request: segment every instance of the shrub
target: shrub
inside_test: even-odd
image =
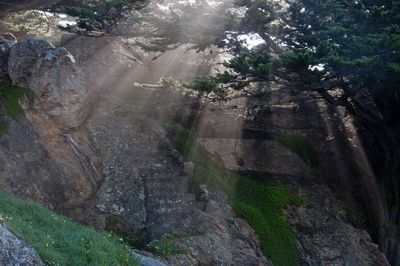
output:
[[[165,256],[169,256],[175,254],[184,254],[185,252],[186,251],[173,243],[172,239],[175,238],[175,234],[166,234],[159,240],[154,240],[148,244],[149,249],[154,253],[156,253]]]

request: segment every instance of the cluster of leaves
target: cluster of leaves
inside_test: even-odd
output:
[[[30,104],[33,104],[34,94],[32,90],[9,84],[0,83],[0,101],[4,105],[0,108],[4,108],[2,115],[5,117],[1,118],[0,119],[4,119],[6,116],[16,121],[19,121],[20,117],[25,115],[24,109],[20,105],[19,101],[22,96],[25,96]],[[0,121],[0,134],[7,134],[7,127],[5,121]]]
[[[71,16],[78,17],[77,26],[81,29],[83,29],[91,31],[95,30],[106,31],[110,30],[112,26],[122,18],[125,11],[133,8],[133,4],[138,3],[144,3],[144,0],[113,0],[109,1],[101,1],[96,4],[83,4],[79,6],[68,6],[66,5],[59,7],[58,12],[67,14]]]
[[[248,51],[239,53],[238,55],[230,60],[223,63],[223,66],[230,70],[222,73],[218,73],[214,76],[197,77],[189,84],[185,84],[185,87],[207,94],[213,92],[220,96],[224,96],[228,87],[237,90],[242,90],[252,82],[259,80],[259,81],[268,80],[271,75],[271,68],[276,66],[278,62],[266,51],[258,53]],[[252,78],[248,78],[250,74]]]
[[[235,18],[230,12],[223,11],[225,4],[217,9],[211,9],[206,1],[198,1],[194,4],[189,4],[174,3],[167,13],[155,15],[149,12],[140,17],[140,21],[150,28],[144,35],[147,41],[138,43],[143,49],[147,51],[164,52],[175,48],[184,44],[190,44],[190,49],[194,49],[198,51],[203,51],[212,45],[216,45],[220,47],[225,45],[225,36],[226,32],[232,30]]]
[[[223,64],[229,71],[212,77],[196,78],[188,87],[203,92],[223,92],[227,87],[242,89],[251,82],[263,80],[268,81],[271,77],[288,71],[299,73],[303,82],[301,89],[317,91],[331,103],[345,105],[353,115],[361,110],[362,103],[355,108],[347,101],[357,102],[356,96],[362,88],[367,87],[384,117],[389,121],[393,121],[397,118],[400,94],[398,85],[400,81],[400,24],[399,20],[400,4],[392,0],[376,1],[314,0],[291,1],[288,8],[283,8],[275,1],[262,0],[252,1],[235,1],[237,6],[246,6],[247,10],[242,17],[218,10],[219,14],[211,16],[210,8],[195,5],[171,10],[171,16],[148,19],[153,28],[148,37],[153,38],[150,45],[152,51],[163,51],[189,42],[197,49],[202,50],[213,45],[226,48],[233,54],[234,58]],[[265,41],[265,45],[249,51],[237,37],[244,34],[256,34]],[[345,92],[340,99],[334,99],[326,92],[331,89],[340,87]],[[277,49],[278,44],[286,46],[284,51]],[[271,50],[275,51],[274,56],[270,55]]]
[[[270,259],[275,265],[297,265],[299,262],[295,241],[295,236],[283,216],[283,210],[289,202],[297,204],[301,204],[302,200],[296,196],[283,186],[264,183],[259,183],[252,181],[249,177],[239,176],[217,169],[209,160],[206,152],[201,145],[196,142],[196,136],[194,132],[188,130],[177,124],[171,124],[161,123],[172,131],[171,139],[175,148],[182,154],[186,156],[195,163],[195,169],[190,181],[190,188],[198,197],[200,192],[198,189],[200,184],[207,184],[214,189],[224,191],[228,196],[229,200],[237,214],[247,220],[250,225],[256,232],[260,239],[264,255]]]
[[[0,191],[0,213],[5,221],[10,231],[26,241],[35,248],[42,260],[49,265],[138,265],[133,256],[129,247],[123,244],[122,239],[118,239],[109,234],[100,233],[91,228],[85,227],[73,222],[62,216],[58,215],[35,203],[14,198]]]
[[[345,90],[345,97],[353,97],[361,87],[367,86],[376,103],[381,107],[381,111],[389,116],[397,115],[396,111],[400,96],[400,91],[398,85],[400,81],[400,3],[396,1],[355,1],[351,2],[335,0],[324,1],[308,0],[303,0],[290,4],[290,20],[287,20],[288,26],[283,31],[283,40],[292,48],[290,55],[286,55],[287,59],[298,62],[298,69],[307,70],[310,65],[324,64],[323,74],[331,80],[335,80],[332,85],[327,87],[338,86]],[[321,74],[315,77],[320,79]]]

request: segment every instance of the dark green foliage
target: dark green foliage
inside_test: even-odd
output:
[[[307,165],[313,168],[319,167],[319,160],[318,155],[313,146],[311,142],[306,137],[299,134],[295,134],[281,133],[275,137],[275,140],[285,146],[285,147],[298,154]]]
[[[98,233],[94,229],[85,227],[73,222],[62,216],[58,215],[35,203],[16,199],[0,191],[0,214],[5,221],[10,231],[23,239],[27,240],[37,251],[44,262],[51,265],[137,265],[129,247],[123,244],[121,240],[116,239],[109,234]]]
[[[282,52],[280,55],[280,61],[281,65],[291,71],[298,71],[300,72],[307,71],[310,65],[312,65],[313,61],[312,54],[311,52],[305,49],[293,49],[292,52]]]
[[[274,21],[277,17],[275,10],[277,8],[277,4],[272,1],[262,0],[258,0],[253,3],[249,4],[249,8],[246,13],[243,19],[241,20],[239,28],[241,33],[256,33],[260,35],[264,39],[270,39],[268,34],[273,28],[270,23]]]
[[[400,5],[398,1],[353,1],[329,0],[325,1],[311,0],[300,0],[292,3],[289,10],[291,19],[287,21],[288,25],[282,33],[283,39],[292,48],[290,55],[286,54],[286,58],[304,58],[302,66],[303,71],[310,64],[316,65],[321,64],[325,65],[325,73],[329,72],[329,82],[322,82],[320,86],[328,88],[336,86],[341,88],[346,92],[344,99],[348,97],[357,104],[356,110],[348,110],[357,116],[362,111],[364,120],[368,109],[353,96],[358,94],[358,89],[367,86],[368,90],[374,98],[375,102],[387,121],[391,121],[398,116],[398,106],[400,102],[400,93],[398,84],[400,83],[400,23],[399,19]],[[321,80],[321,75],[309,72],[309,79]],[[308,49],[315,46],[315,50]]]
[[[8,116],[14,120],[19,121],[20,117],[25,115],[23,108],[19,105],[19,100],[21,96],[26,96],[28,100],[32,105],[33,102],[34,94],[32,90],[9,84],[0,83],[0,102],[4,103],[5,112],[4,113],[5,116]]]
[[[268,52],[264,51],[259,53],[247,52],[241,52],[235,57],[229,61],[224,63],[223,65],[244,77],[251,75],[253,77],[258,78],[262,80],[268,80],[270,74],[270,70],[272,63],[272,56]]]
[[[186,129],[180,125],[178,124],[168,124],[163,122],[159,122],[162,126],[167,127],[172,133],[171,141],[175,149],[180,153],[185,156],[189,156],[192,150],[195,143],[196,137],[195,133],[191,131]]]
[[[355,213],[350,210],[347,210],[347,220],[355,227],[364,230],[368,230],[367,222],[367,218],[363,215],[358,213]]]
[[[34,94],[32,90],[9,84],[0,83],[0,103],[3,106],[0,106],[0,110],[4,110],[0,117],[0,134],[8,134],[7,123],[3,120],[8,117],[16,121],[20,120],[21,116],[25,116],[24,110],[19,103],[20,98],[25,96],[29,103],[29,104],[33,104]]]
[[[207,184],[214,189],[224,191],[227,195],[236,213],[246,219],[251,226],[255,230],[261,241],[263,253],[276,265],[298,265],[298,257],[295,242],[295,237],[288,224],[282,215],[282,211],[289,202],[298,205],[302,204],[302,199],[292,194],[286,187],[268,184],[262,184],[252,181],[247,177],[238,176],[218,169],[210,162],[205,151],[196,141],[195,134],[179,125],[172,125],[161,123],[174,131],[171,138],[175,148],[195,163],[195,170],[189,182],[190,188],[199,197],[199,184]],[[165,242],[163,243],[155,242],[162,250],[166,250],[165,246],[169,247],[173,250],[171,246],[172,242]]]
[[[112,30],[112,25],[113,25],[123,18],[123,12],[134,8],[136,3],[141,3],[145,1],[139,0],[112,0],[110,1],[101,1],[97,4],[84,4],[77,6],[70,6],[64,5],[59,8],[57,12],[68,14],[68,15],[78,17],[77,24],[78,28],[90,31],[95,30],[103,31],[107,32]],[[71,27],[61,29],[72,30]]]
[[[201,92],[199,93],[204,93],[209,94],[207,93],[215,92],[217,93],[220,89],[218,86],[216,79],[216,78],[208,76],[206,77],[197,77],[193,80],[191,84],[184,84],[184,87],[192,89]]]
[[[0,135],[3,134],[8,134],[8,130],[7,125],[5,122],[0,122]]]

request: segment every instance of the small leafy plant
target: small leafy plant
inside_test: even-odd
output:
[[[148,245],[148,247],[152,252],[165,256],[170,256],[174,254],[184,254],[186,251],[172,242],[173,239],[176,238],[175,234],[166,234],[159,240],[155,240],[151,241]]]

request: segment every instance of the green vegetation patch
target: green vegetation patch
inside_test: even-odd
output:
[[[109,234],[100,233],[91,228],[82,226],[63,217],[35,203],[14,198],[0,191],[0,213],[5,221],[10,231],[23,239],[27,240],[37,251],[45,264],[50,265],[138,265],[132,254],[130,248],[122,243],[122,239],[118,239]]]
[[[10,84],[0,83],[0,102],[4,106],[0,106],[4,111],[2,115],[10,118],[16,121],[20,120],[21,116],[25,116],[25,113],[19,102],[20,97],[25,96],[31,105],[33,102],[34,96],[34,92],[29,89],[16,86]],[[0,134],[7,134],[7,126],[4,121],[0,121],[0,130]],[[0,116],[0,120],[3,118]]]
[[[235,196],[232,202],[232,206],[237,214],[245,219],[256,232],[261,242],[263,254],[268,258],[276,265],[298,265],[299,261],[295,244],[296,239],[294,234],[291,230],[289,225],[284,218],[282,214],[283,208],[291,201],[296,199],[285,186],[266,185],[257,183],[245,177],[238,177],[235,189]]]
[[[228,196],[230,202],[237,214],[245,219],[256,232],[261,242],[263,254],[267,257],[276,265],[280,266],[285,265],[298,265],[299,260],[295,243],[295,236],[283,216],[283,210],[289,202],[296,204],[302,204],[302,199],[294,195],[287,188],[283,186],[256,182],[245,176],[233,175],[231,173],[217,169],[208,158],[206,152],[201,145],[196,142],[196,137],[195,133],[182,127],[181,125],[160,123],[172,131],[171,140],[175,148],[182,154],[195,163],[195,169],[193,175],[190,180],[190,189],[199,197],[199,184],[207,184],[214,189],[224,191]]]
[[[175,244],[174,245],[173,239],[177,237],[175,234],[166,234],[159,240],[155,240],[151,241],[148,245],[148,248],[154,253],[161,254],[159,255],[165,256],[169,256],[175,254],[184,254],[186,251],[180,247]]]
[[[313,145],[309,140],[309,139],[304,136],[297,134],[281,133],[275,137],[275,140],[287,148],[294,152],[298,154],[305,163],[312,168],[316,168],[319,164],[319,160],[318,155]]]

